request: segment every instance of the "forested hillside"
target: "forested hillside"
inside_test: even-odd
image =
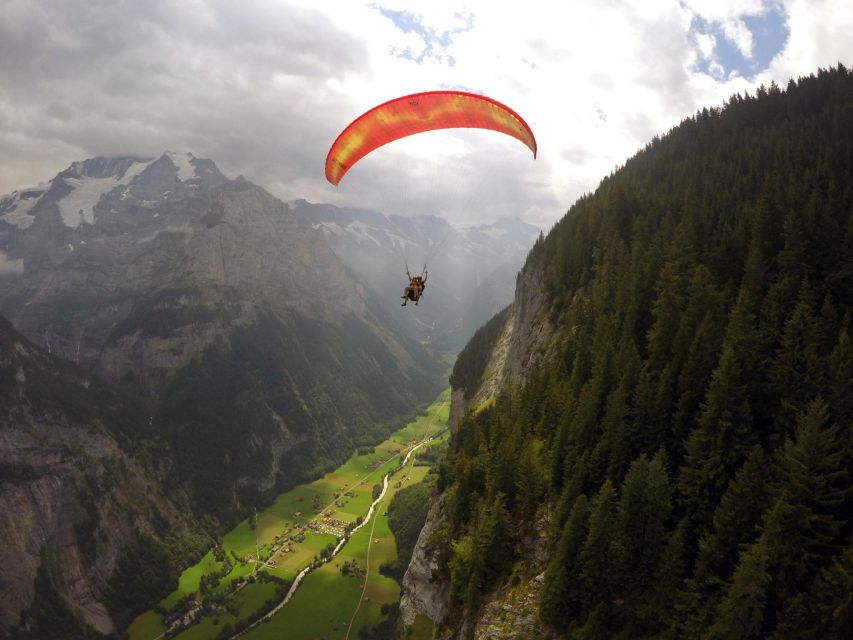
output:
[[[545,571],[538,616],[560,637],[850,638],[851,622],[853,458],[853,73],[840,66],[780,87],[761,88],[755,96],[734,96],[723,108],[705,109],[652,143],[575,204],[530,255],[525,270],[541,270],[554,332],[549,343],[556,352],[529,373],[524,384],[506,387],[493,404],[465,418],[457,429],[438,483],[445,493],[446,524],[432,541],[445,579],[451,581],[449,628],[474,619],[497,589]],[[454,383],[469,395],[489,359],[472,347],[457,365]],[[521,542],[534,531],[548,531],[548,560],[537,565]]]

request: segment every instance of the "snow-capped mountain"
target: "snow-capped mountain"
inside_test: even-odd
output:
[[[0,233],[5,228],[27,229],[39,219],[49,225],[51,218],[59,220],[67,229],[77,229],[84,223],[92,225],[96,218],[107,219],[126,207],[118,207],[118,203],[132,204],[142,210],[151,209],[155,203],[184,200],[193,192],[206,191],[227,181],[212,161],[196,158],[190,153],[166,152],[158,158],[97,158],[75,162],[49,182],[39,186],[15,191],[6,196],[0,196]],[[138,223],[146,216],[138,216],[134,219]],[[135,208],[131,213],[139,213]]]
[[[439,216],[404,217],[397,215],[387,216],[374,211],[310,203],[300,200],[289,203],[290,209],[297,215],[325,233],[332,248],[357,277],[370,286],[374,293],[404,326],[421,340],[452,352],[459,348],[477,328],[512,300],[516,274],[541,230],[518,219],[503,219],[492,224],[458,229]],[[406,279],[405,272],[407,264],[411,273],[420,272],[426,264],[429,275],[423,301],[416,312],[402,313],[396,309]]]

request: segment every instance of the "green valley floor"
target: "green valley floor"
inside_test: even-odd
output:
[[[336,639],[357,638],[359,629],[380,622],[382,605],[399,601],[399,584],[378,572],[380,565],[395,561],[397,552],[394,537],[388,526],[387,509],[397,490],[422,481],[430,469],[411,455],[407,463],[388,478],[387,489],[376,504],[369,521],[355,531],[335,556],[308,573],[285,606],[280,605],[292,581],[302,570],[326,557],[346,534],[364,520],[387,473],[396,469],[414,447],[426,448],[445,436],[449,407],[449,391],[445,391],[421,416],[374,447],[372,452],[355,453],[346,463],[319,479],[282,494],[267,509],[242,522],[222,538],[222,543],[181,574],[178,587],[153,610],[140,615],[129,628],[129,640],[154,640],[167,637],[189,640],[230,638],[243,631],[241,638]]]

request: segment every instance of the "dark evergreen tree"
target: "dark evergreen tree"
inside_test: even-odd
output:
[[[581,548],[588,535],[589,502],[585,495],[581,495],[574,503],[571,513],[564,527],[553,555],[548,565],[540,609],[543,620],[560,631],[565,631],[580,615],[583,595],[579,579],[581,569],[580,560]]]

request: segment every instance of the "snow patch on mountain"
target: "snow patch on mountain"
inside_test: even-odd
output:
[[[195,157],[189,152],[182,153],[170,151],[166,151],[164,155],[166,155],[177,169],[178,173],[178,178],[182,183],[196,177],[196,171],[192,161]]]
[[[418,247],[417,243],[414,242],[395,233],[385,232],[391,241],[393,246],[400,249],[400,250],[405,251],[407,246],[411,246],[414,248]]]
[[[63,223],[69,228],[77,228],[83,222],[90,224],[94,222],[94,207],[99,201],[102,196],[117,186],[115,177],[99,178],[85,177],[81,178],[71,177],[63,177],[65,184],[72,187],[72,191],[64,197],[57,201]]]
[[[90,224],[94,222],[94,208],[103,196],[119,186],[126,186],[154,161],[141,161],[132,163],[120,176],[95,177],[85,176],[63,176],[64,183],[72,188],[71,192],[57,201],[63,223],[70,228],[77,228],[83,222]]]
[[[347,225],[346,229],[356,238],[357,242],[361,243],[364,240],[372,242],[381,248],[382,243],[369,233],[372,228],[360,221],[354,221]]]
[[[144,244],[152,241],[162,234],[170,234],[168,233],[180,234],[191,237],[194,233],[191,225],[187,224],[181,225],[166,225],[150,234],[142,237],[137,240],[135,244],[139,245]],[[154,214],[154,217],[159,217],[159,214]]]
[[[316,223],[312,225],[312,228],[316,230],[318,229],[322,231],[326,236],[333,235],[339,236],[346,233],[341,226],[336,223],[332,222],[333,223]]]
[[[154,160],[143,162],[134,162],[124,173],[121,178],[117,181],[117,185],[128,185],[132,180],[149,166]]]
[[[30,188],[12,192],[9,196],[0,197],[0,211],[4,211],[0,219],[8,223],[21,229],[25,229],[29,227],[36,218],[28,213],[37,204],[48,188],[48,185],[40,185],[37,187]]]
[[[476,228],[476,231],[496,240],[501,238],[508,234],[508,230],[507,229],[494,226],[484,226],[482,227]]]

